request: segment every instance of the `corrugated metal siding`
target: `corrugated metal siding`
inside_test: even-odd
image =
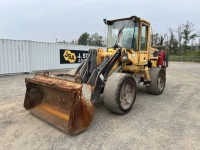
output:
[[[29,42],[25,41],[9,40],[0,40],[0,74],[10,73],[23,72],[30,72],[30,68],[29,53]]]
[[[42,70],[61,69],[74,68],[79,67],[77,66],[81,64],[60,64],[60,49],[80,50],[87,51],[92,48],[98,48],[98,47],[79,45],[68,44],[56,43],[36,42],[32,41],[10,40],[0,39],[0,74],[16,73],[23,72],[29,72]]]

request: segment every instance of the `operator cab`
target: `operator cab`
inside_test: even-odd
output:
[[[108,26],[108,43],[107,47],[110,48],[116,48],[120,47],[125,48],[131,48],[135,51],[141,50],[146,51],[147,51],[148,39],[148,32],[150,27],[150,23],[138,17],[134,16],[133,16],[129,18],[118,19],[114,20],[108,20],[104,19],[105,24],[109,25]]]

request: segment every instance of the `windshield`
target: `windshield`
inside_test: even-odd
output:
[[[108,48],[110,48],[116,46],[116,44],[121,47],[130,48],[135,48],[133,49],[137,50],[137,43],[136,43],[138,36],[138,25],[137,21],[136,23],[132,20],[121,20],[123,21],[119,21],[113,22],[113,24],[108,26]],[[121,30],[121,33],[118,32]],[[135,26],[135,30],[134,32],[134,28]]]

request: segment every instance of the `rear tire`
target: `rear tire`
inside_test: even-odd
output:
[[[130,110],[135,101],[136,95],[136,83],[134,78],[132,75],[121,73],[113,73],[108,79],[105,86],[104,91],[104,103],[107,109],[118,114],[123,114],[121,115],[128,113]]]
[[[153,94],[159,95],[162,94],[163,90],[164,91],[166,80],[166,74],[164,69],[162,68],[151,68],[150,71],[150,81],[151,79],[150,85],[145,88],[147,88],[147,92]]]

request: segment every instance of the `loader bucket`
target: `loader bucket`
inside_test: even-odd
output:
[[[72,134],[76,134],[84,130],[88,127],[92,120],[94,115],[94,105],[90,102],[91,88],[89,85],[77,83],[63,79],[54,78],[41,75],[36,75],[33,79],[27,78],[25,80],[26,84],[26,88],[27,88],[25,97],[24,106],[25,108],[35,115],[43,119],[57,127],[65,132]]]

